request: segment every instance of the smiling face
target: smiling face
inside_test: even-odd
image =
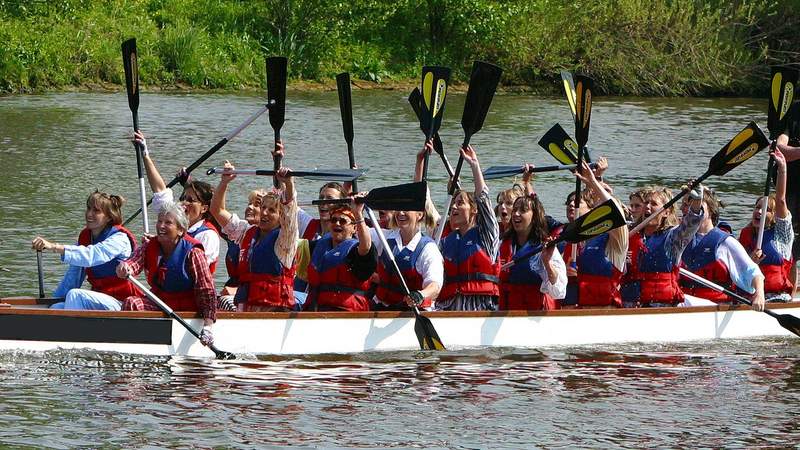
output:
[[[501,225],[507,225],[511,219],[512,210],[514,205],[514,201],[518,196],[514,197],[505,192],[498,195],[497,211],[498,221]]]
[[[276,228],[280,225],[280,200],[276,197],[272,195],[266,195],[259,198],[258,202],[259,206],[259,219],[257,224],[260,230],[265,231],[270,231]]]
[[[93,236],[97,236],[111,223],[111,219],[102,208],[100,208],[96,201],[89,201],[85,213],[86,228],[89,229]]]
[[[408,211],[396,211],[394,214],[394,220],[400,230],[412,233],[416,233],[420,222],[424,216],[422,212]]]
[[[355,226],[352,222],[352,218],[344,212],[334,211],[330,216],[329,225],[330,223],[330,233],[334,246],[353,236],[355,232]]]
[[[173,214],[169,213],[160,213],[156,223],[156,230],[158,242],[163,245],[175,244],[178,240],[185,232],[179,224]]]
[[[461,232],[462,234],[469,230],[474,224],[477,213],[477,207],[471,202],[467,192],[461,191],[456,196],[454,199],[450,209],[450,224],[452,229]]]
[[[765,201],[768,201],[767,206],[768,204],[766,219],[765,223],[767,227],[774,223],[774,202],[772,198],[762,197],[756,202],[752,215],[751,225],[757,228],[760,226],[760,222],[762,210]]]
[[[260,217],[260,213],[261,197],[267,193],[263,190],[255,190],[250,193],[248,197],[248,204],[245,209],[244,218],[249,224],[254,225],[258,224]]]
[[[533,210],[529,208],[527,203],[521,200],[525,199],[518,199],[513,205],[511,216],[511,223],[515,232],[522,236],[527,236],[531,227],[533,216]]]
[[[329,211],[332,209],[330,205],[319,205],[318,207],[320,220],[323,232],[330,231],[329,222],[330,216]],[[323,188],[319,194],[319,199],[321,200],[338,199],[343,198],[340,190],[333,188]]]
[[[203,215],[208,211],[208,206],[203,204],[200,198],[191,186],[185,189],[183,194],[180,198],[181,204],[183,207],[190,225],[193,225],[203,219]]]

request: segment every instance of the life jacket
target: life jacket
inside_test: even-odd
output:
[[[367,292],[369,288],[369,280],[359,280],[351,271],[347,263],[347,257],[352,248],[358,246],[358,239],[348,239],[333,248],[331,236],[327,235],[316,242],[308,269],[309,297],[305,303],[306,307],[320,306],[340,309],[348,311],[369,311],[369,302],[367,298]]]
[[[577,265],[578,269],[579,297],[579,306],[583,307],[602,306],[611,306],[622,307],[622,300],[620,292],[620,282],[622,278],[622,272],[616,268],[606,254],[606,249],[610,234],[605,233],[587,241],[578,257]]]
[[[285,268],[273,250],[280,231],[280,227],[267,232],[266,236],[261,237],[262,231],[256,226],[252,226],[246,231],[241,243],[241,249],[238,267],[241,281],[247,293],[246,299],[242,299],[250,306],[280,307],[290,309],[294,309],[295,301],[293,291],[293,284],[296,267]]]
[[[793,290],[793,286],[790,280],[790,275],[794,264],[794,260],[786,260],[778,250],[775,244],[775,228],[764,229],[762,248],[762,252],[764,257],[759,266],[765,278],[765,282],[764,289],[766,293],[786,293],[791,294]],[[748,226],[743,229],[738,240],[749,253],[755,249],[756,241],[755,234],[756,230],[753,226]]]
[[[141,295],[138,289],[129,280],[120,278],[116,274],[116,268],[119,263],[125,259],[120,254],[109,261],[100,265],[86,269],[86,274],[93,291],[104,293],[122,301],[127,297]],[[79,245],[86,246],[97,244],[107,239],[118,232],[124,233],[130,242],[132,251],[136,249],[136,238],[131,232],[122,226],[118,225],[113,225],[103,230],[96,240],[92,239],[91,231],[85,227],[80,233],[78,239]]]
[[[184,234],[183,238],[179,241],[171,255],[167,258],[162,258],[162,251],[157,239],[150,239],[145,247],[144,264],[146,274],[153,293],[160,298],[175,311],[198,311],[194,291],[195,282],[186,270],[186,263],[190,251],[195,248],[203,249],[202,244],[187,234]]]
[[[308,223],[304,231],[302,236],[300,238],[309,240],[309,241],[313,240],[318,237],[321,233],[321,224],[320,219],[316,218],[312,218]]]
[[[503,310],[547,310],[558,309],[557,302],[550,296],[541,292],[542,279],[536,271],[531,268],[530,261],[527,257],[508,269],[499,271],[499,280],[500,278],[498,309]],[[543,244],[527,242],[521,247],[517,249],[513,239],[506,239],[501,242],[498,261],[502,265],[512,260],[514,256],[528,254],[532,252],[541,250]]]
[[[477,227],[473,227],[463,237],[457,232],[450,233],[442,242],[442,253],[444,261],[444,285],[440,293],[440,299],[447,300],[459,293],[467,295],[478,295],[499,296],[498,281],[499,265],[493,261],[489,255],[481,246]]]
[[[638,273],[640,281],[639,300],[642,304],[661,303],[676,305],[684,301],[684,296],[679,284],[679,261],[672,261],[666,241],[671,229],[667,229],[644,238],[643,244],[636,255]]]
[[[435,241],[423,235],[412,252],[407,246],[398,252],[398,241],[393,238],[387,239],[391,251],[395,256],[395,260],[410,291],[423,289],[424,276],[415,269],[418,259],[426,245],[435,245]],[[377,287],[376,295],[379,300],[387,305],[396,305],[402,303],[405,295],[400,279],[397,275],[387,254],[383,253],[380,258],[377,270],[380,282]],[[425,297],[421,306],[426,309],[432,305],[432,298]]]
[[[561,305],[578,305],[578,279],[576,275],[568,275],[567,280],[567,288],[565,298],[560,300]],[[577,265],[576,258],[572,257],[573,249],[580,246],[580,244],[574,244],[563,241],[556,246],[562,256],[568,269],[572,269],[577,271]]]
[[[713,228],[705,236],[696,233],[685,249],[682,255],[682,264],[690,271],[704,278],[730,290],[732,289],[729,270],[725,264],[716,258],[716,252],[718,248],[730,235],[717,228]],[[685,278],[681,282],[681,288],[687,294],[713,301],[717,303],[730,301],[727,295]]]
[[[201,226],[194,230],[186,233],[191,237],[196,239],[196,237],[200,232],[211,230],[219,236],[219,232],[215,225],[211,222],[209,220],[205,219],[201,225]],[[212,275],[215,273],[218,261],[218,259],[209,265],[210,271]]]
[[[641,233],[629,233],[628,242],[628,256],[626,260],[626,269],[622,277],[620,284],[620,292],[623,302],[635,303],[639,301],[641,275],[639,272],[638,259],[640,252],[644,246],[644,242]]]
[[[232,287],[237,287],[240,283],[238,267],[240,254],[240,246],[234,242],[226,239],[227,245],[227,249],[225,257],[225,263],[229,279],[225,285]]]

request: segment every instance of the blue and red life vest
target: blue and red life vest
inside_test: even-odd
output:
[[[705,236],[696,233],[682,254],[682,264],[690,271],[727,289],[732,289],[729,270],[727,266],[716,258],[717,248],[728,238],[733,239],[729,234],[717,228],[712,228]],[[681,288],[687,294],[713,301],[717,303],[730,301],[727,295],[685,278],[681,282]]]
[[[538,273],[531,268],[530,260],[526,258],[515,264],[509,269],[501,270],[499,275],[500,279],[498,309],[503,310],[550,310],[559,308],[557,302],[550,296],[541,292],[542,279]],[[499,264],[502,265],[512,260],[515,256],[528,254],[540,251],[542,247],[541,243],[526,242],[522,247],[517,248],[513,239],[506,239],[501,242],[499,256]]]
[[[369,303],[366,295],[369,288],[369,280],[359,280],[351,271],[347,261],[348,253],[359,244],[357,239],[346,239],[333,248],[331,235],[327,235],[317,240],[312,254],[308,270],[309,297],[304,306],[309,308],[314,306],[347,311],[369,311]]]
[[[225,286],[238,287],[240,283],[238,267],[240,255],[240,246],[236,243],[230,240],[226,239],[227,247],[225,258],[225,264],[229,278]]]
[[[775,228],[764,229],[762,248],[762,252],[764,257],[759,266],[765,278],[764,289],[766,293],[786,293],[791,294],[793,291],[793,286],[790,279],[790,275],[794,264],[793,260],[786,260],[776,247]],[[756,241],[755,235],[756,230],[753,226],[748,226],[743,229],[738,240],[749,253],[755,249]]]
[[[195,282],[186,270],[187,259],[191,250],[195,248],[203,249],[202,243],[185,233],[169,257],[163,258],[161,247],[155,238],[149,240],[145,248],[144,265],[148,281],[152,291],[173,309],[179,311],[198,311],[194,289]]]
[[[301,239],[305,239],[311,241],[317,239],[321,233],[321,224],[320,219],[316,218],[312,218],[307,224],[302,236],[300,236]]]
[[[128,280],[117,277],[116,272],[116,268],[119,263],[125,259],[122,255],[118,255],[109,261],[100,265],[86,269],[87,278],[93,290],[99,292],[109,295],[121,301],[130,296],[136,296],[140,295],[139,290]],[[80,233],[78,239],[79,245],[86,246],[97,244],[109,238],[113,235],[120,232],[126,235],[130,243],[132,253],[136,248],[136,240],[134,235],[128,230],[120,225],[114,225],[103,230],[96,239],[92,238],[91,232],[88,228],[84,228]]]
[[[192,231],[187,233],[189,236],[196,239],[196,236],[200,233],[206,231],[212,231],[219,236],[219,232],[217,228],[213,223],[206,219],[205,218],[200,227]],[[215,273],[218,261],[218,259],[213,262],[214,263],[209,264],[209,268],[212,275]]]
[[[247,294],[245,301],[246,306],[259,306],[285,308],[289,310],[294,309],[295,301],[293,291],[293,283],[296,269],[295,265],[288,269],[284,267],[273,250],[281,228],[276,228],[269,231],[262,237],[262,231],[256,226],[252,226],[246,231],[241,243],[241,248],[238,266],[239,278]]]
[[[413,291],[423,289],[424,276],[416,270],[416,264],[426,245],[435,245],[435,241],[428,237],[422,236],[413,251],[406,247],[399,251],[397,240],[393,238],[387,239],[390,249],[393,253],[397,264],[409,289]],[[377,287],[376,295],[379,300],[387,305],[395,305],[404,303],[405,292],[402,287],[401,282],[392,265],[388,255],[382,254],[379,260],[377,271],[380,281]],[[430,307],[432,303],[431,297],[424,297],[421,307],[426,308]]]
[[[609,238],[609,234],[605,233],[588,240],[585,244],[577,259],[579,292],[578,298],[580,307],[607,306],[622,307],[622,300],[620,292],[620,282],[622,278],[622,272],[616,268],[606,254],[606,248]]]
[[[457,232],[450,233],[442,242],[442,253],[444,260],[444,285],[440,293],[440,299],[445,300],[450,299],[457,294],[499,296],[499,266],[481,246],[478,227],[474,227],[462,236]]]
[[[636,262],[640,288],[638,297],[640,302],[644,305],[651,303],[662,303],[676,305],[684,301],[684,296],[678,281],[679,275],[679,261],[673,261],[667,243],[667,239],[672,229],[666,229],[646,237],[635,258]]]

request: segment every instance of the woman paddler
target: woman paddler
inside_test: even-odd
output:
[[[211,184],[190,179],[182,183],[184,190],[178,200],[184,209],[189,223],[187,233],[202,244],[211,273],[215,272],[218,260],[220,247],[220,239],[218,228],[209,211],[211,201],[214,192]],[[143,147],[143,158],[149,184],[153,193],[152,209],[159,212],[164,204],[174,203],[174,196],[171,188],[167,188],[165,183],[150,155],[144,134],[138,130],[134,135],[134,140]]]
[[[64,301],[51,305],[56,309],[105,310],[119,311],[123,300],[129,296],[138,294],[138,290],[129,281],[120,279],[114,274],[117,264],[131,255],[136,246],[136,240],[133,234],[121,225],[122,221],[121,208],[124,202],[123,197],[95,191],[86,199],[85,228],[79,233],[77,245],[65,245],[52,242],[38,236],[32,240],[32,249],[39,251],[48,250],[61,255],[61,260],[69,266],[62,280],[54,293],[54,297],[64,297]],[[92,290],[81,289],[84,279],[88,279]]]
[[[445,281],[436,304],[436,310],[496,310],[498,305],[499,289],[499,267],[497,263],[499,244],[499,231],[498,224],[481,170],[476,152],[470,145],[460,150],[463,160],[470,165],[475,183],[474,193],[461,190],[455,192],[450,210],[450,224],[452,231],[441,242],[441,249],[444,259]]]
[[[208,266],[202,244],[186,232],[189,225],[184,208],[174,203],[166,203],[159,212],[156,227],[156,236],[151,238],[143,245],[138,248],[130,258],[119,263],[116,269],[117,276],[124,279],[130,276],[136,276],[144,269],[151,291],[175,311],[198,311],[205,321],[201,338],[206,345],[213,342],[210,326],[216,321],[216,293],[213,279]],[[142,296],[128,296],[124,301],[122,310],[161,310],[158,306]]]
[[[221,179],[211,203],[211,212],[223,228],[223,232],[241,248],[237,267],[240,283],[235,300],[239,311],[292,311],[295,307],[295,300],[293,288],[295,273],[295,255],[298,236],[297,217],[297,204],[293,178],[287,175],[289,170],[284,167],[279,170],[277,178],[282,188],[278,191],[273,190],[256,199],[259,221],[254,224],[231,213],[225,209],[225,196],[229,183],[235,179],[235,175],[223,172]],[[226,171],[235,169],[232,164],[226,160],[224,167]],[[275,147],[282,149],[282,145],[279,141]]]

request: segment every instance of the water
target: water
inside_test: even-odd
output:
[[[800,441],[796,418],[800,412],[800,348],[795,338],[684,344],[555,349],[497,349],[429,354],[413,352],[286,359],[263,358],[232,362],[117,355],[90,352],[0,353],[0,445],[14,447],[258,447],[294,445],[308,447],[558,448],[563,447],[790,447]],[[0,296],[35,294],[37,266],[28,242],[36,233],[62,243],[72,242],[82,225],[85,196],[95,188],[125,195],[131,213],[137,202],[135,158],[129,141],[130,115],[124,94],[73,93],[0,98],[0,208]],[[750,120],[765,122],[766,101],[746,99],[599,99],[595,101],[589,142],[594,154],[610,157],[608,180],[623,199],[633,188],[654,182],[676,186],[704,172],[710,157]],[[166,178],[192,161],[261,106],[256,96],[143,94],[139,117],[155,158]],[[367,188],[409,181],[422,137],[402,92],[354,92],[356,159],[369,172],[362,185]],[[564,100],[506,95],[497,97],[483,130],[473,138],[484,168],[530,161],[542,165],[554,164],[535,142],[557,120],[569,131],[571,119]],[[286,165],[293,168],[344,167],[347,162],[335,93],[290,93],[283,136],[287,144]],[[723,214],[738,229],[746,222],[750,205],[763,184],[764,154],[723,177],[709,180],[729,205]],[[272,167],[268,154],[272,133],[264,116],[202,167],[220,166],[227,157],[241,168]],[[535,185],[549,213],[563,218],[563,199],[575,183],[564,173],[538,177]],[[442,136],[453,163],[462,137],[458,124],[464,96],[450,96]],[[239,177],[228,196],[228,209],[242,211],[246,191],[270,180]],[[444,203],[444,172],[439,161],[430,160],[434,200]],[[44,255],[47,290],[54,288],[64,269],[52,254]],[[313,198],[318,183],[299,182],[301,198]],[[502,180],[489,184],[494,192],[511,182]],[[218,181],[197,170],[199,179]],[[139,234],[141,221],[131,227]]]

